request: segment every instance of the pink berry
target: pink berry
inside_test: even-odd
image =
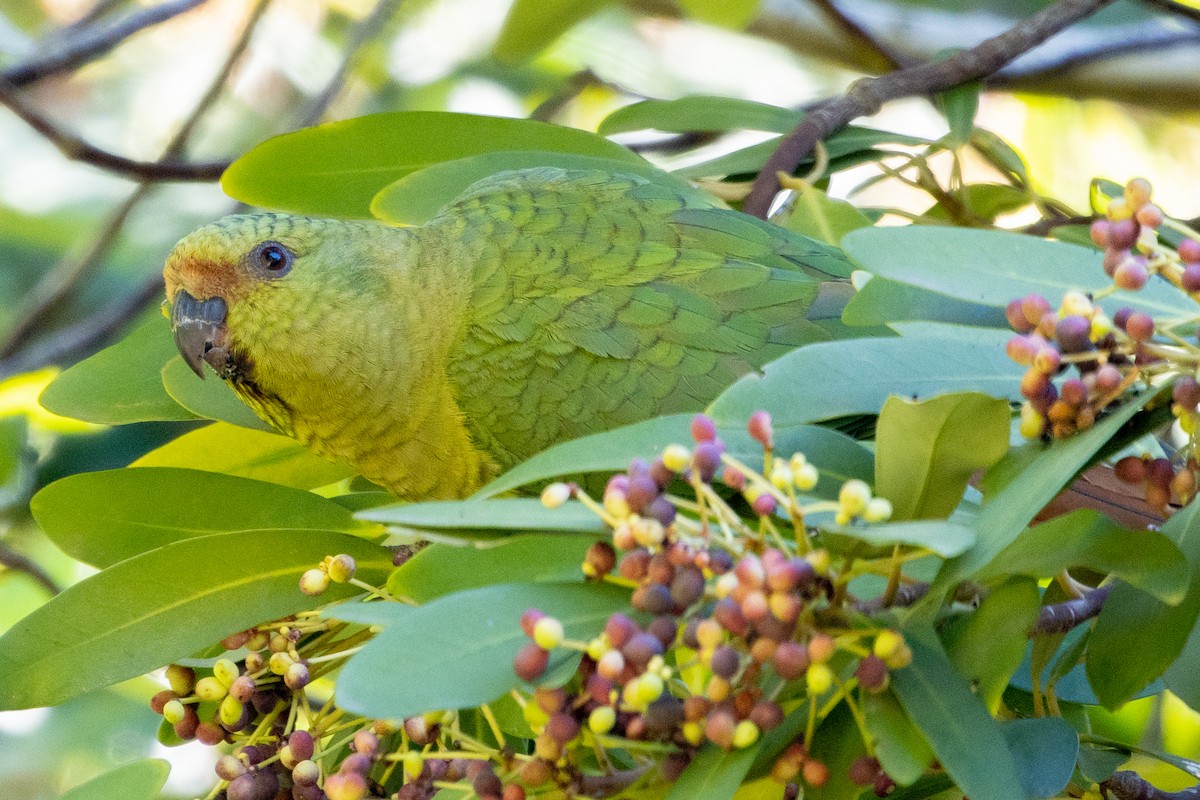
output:
[[[1123,261],[1114,271],[1113,278],[1116,285],[1122,289],[1136,291],[1144,287],[1149,277],[1145,258],[1140,256],[1131,256]]]
[[[1182,261],[1190,263],[1200,263],[1200,241],[1192,239],[1185,239],[1177,246],[1177,253]]]
[[[690,427],[691,434],[696,443],[710,441],[716,439],[716,431],[715,424],[711,418],[703,414],[698,414],[693,417]]]
[[[771,417],[768,412],[761,410],[753,413],[748,420],[747,428],[750,435],[756,440],[765,448],[769,449],[773,447],[773,430]]]
[[[1093,242],[1099,247],[1104,248],[1108,246],[1109,238],[1109,231],[1111,223],[1106,219],[1098,219],[1093,222],[1090,228],[1090,236]]]

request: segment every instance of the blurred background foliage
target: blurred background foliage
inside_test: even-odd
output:
[[[611,111],[634,100],[710,93],[798,108],[841,92],[855,78],[934,58],[948,49],[970,46],[1047,4],[1041,0],[262,0],[0,0],[0,100],[16,113],[0,113],[0,437],[0,631],[84,572],[42,538],[28,517],[27,500],[35,489],[65,474],[123,465],[195,423],[143,423],[112,429],[65,420],[39,409],[35,397],[59,370],[119,337],[137,318],[158,313],[161,260],[182,233],[233,208],[213,178],[221,165],[269,136],[312,123],[386,110],[447,110],[542,119],[591,130]],[[1158,202],[1179,218],[1200,216],[1200,1],[1123,0],[1023,57],[988,83],[975,122],[1007,140],[1025,157],[1036,190],[1085,212],[1090,178],[1151,177]],[[163,751],[149,736],[157,721],[144,702],[157,687],[141,678],[51,710],[0,713],[0,784],[6,797],[48,798],[118,764]],[[1200,757],[1200,728],[1191,711],[1168,697],[1135,701],[1116,714],[1097,711],[1092,724],[1118,740],[1150,742],[1187,757]],[[193,165],[212,161],[207,180],[139,182],[69,156],[81,141],[136,162],[153,162],[165,153]],[[768,136],[746,132],[718,138],[692,135],[619,136],[667,166],[702,160]],[[923,211],[929,200],[892,180],[853,190],[880,170],[868,164],[838,173],[829,190],[858,203]],[[935,139],[946,132],[946,121],[931,103],[915,100],[890,104],[870,125]],[[211,752],[195,745],[174,751],[169,793],[185,797],[211,784]],[[1189,782],[1152,766],[1145,776],[1164,787]],[[1013,228],[1035,221],[1018,215],[1000,222]],[[30,112],[50,130],[30,127]]]

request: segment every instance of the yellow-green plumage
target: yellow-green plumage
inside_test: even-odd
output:
[[[492,475],[555,442],[669,412],[699,409],[741,374],[805,342],[827,337],[813,302],[830,276],[844,277],[849,267],[837,251],[735,212],[710,207],[672,188],[632,176],[544,168],[497,174],[472,186],[426,225],[413,229],[276,215],[228,217],[183,239],[166,264],[168,297],[183,289],[196,299],[222,297],[228,307],[218,369],[261,417],[325,455],[347,459],[367,477],[408,498],[463,496]],[[264,241],[277,242],[295,254],[289,273],[277,278],[264,272],[249,255]]]

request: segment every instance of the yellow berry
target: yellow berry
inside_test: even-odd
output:
[[[244,707],[242,703],[231,696],[227,695],[221,702],[218,711],[218,715],[220,720],[223,724],[231,726],[237,723],[240,719],[244,711]]]
[[[863,515],[866,520],[870,522],[880,522],[885,521],[891,518],[893,511],[893,506],[886,498],[876,497],[870,501]]]
[[[897,631],[889,629],[885,629],[876,636],[872,649],[874,655],[886,662],[891,657],[906,645],[902,634]]]
[[[793,474],[795,486],[802,491],[809,491],[815,488],[819,479],[819,471],[811,464],[806,463],[797,468],[793,468]]]
[[[557,647],[562,641],[564,637],[564,631],[562,623],[555,618],[547,616],[538,620],[533,629],[533,640],[537,645],[545,650],[551,650]]]
[[[214,665],[214,677],[228,688],[240,675],[240,671],[236,664],[231,659],[223,658],[217,661]]]
[[[186,712],[185,705],[176,698],[167,702],[163,707],[163,717],[168,723],[173,725],[183,719]]]
[[[702,724],[698,722],[686,722],[682,727],[682,733],[685,740],[690,744],[696,746],[700,745],[704,739],[704,728]]]
[[[406,776],[415,779],[420,775],[424,767],[424,761],[420,752],[411,750],[405,752],[402,758],[403,770]]]
[[[196,695],[200,700],[215,702],[223,699],[227,693],[227,687],[216,678],[211,676],[198,680],[194,691]]]
[[[605,705],[596,707],[589,715],[588,720],[588,727],[594,733],[602,735],[607,733],[614,727],[616,720],[616,714],[614,709],[610,706]]]
[[[1090,319],[1095,314],[1095,309],[1090,299],[1082,292],[1075,290],[1071,290],[1064,293],[1059,312],[1059,317],[1074,316],[1081,316]]]
[[[857,479],[851,479],[843,484],[839,492],[838,501],[842,511],[851,516],[859,516],[864,512],[871,498],[870,488],[864,481]]]
[[[1041,436],[1045,431],[1047,422],[1046,418],[1029,403],[1027,402],[1022,406],[1019,430],[1020,434],[1025,438],[1030,439],[1035,439]]]
[[[833,672],[829,666],[823,663],[811,664],[806,672],[806,683],[808,691],[811,695],[816,696],[822,695],[832,687],[834,676]]]
[[[689,464],[691,460],[691,453],[687,448],[679,444],[671,444],[663,451],[662,456],[663,465],[668,469],[674,472],[682,472]]]
[[[541,495],[541,501],[544,506],[552,509],[561,507],[571,497],[571,488],[568,484],[560,482],[554,482],[545,487]]]
[[[545,711],[535,702],[527,702],[523,709],[523,716],[527,724],[535,731],[540,731],[545,725],[549,718]]]
[[[743,749],[752,745],[758,740],[760,733],[758,726],[753,722],[747,719],[739,722],[735,728],[733,735],[733,747],[739,749]]]

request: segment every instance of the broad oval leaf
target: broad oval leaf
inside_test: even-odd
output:
[[[776,429],[854,414],[877,414],[890,394],[918,399],[958,391],[977,391],[1018,400],[1020,380],[1024,370],[1005,356],[1004,345],[1009,335],[997,330],[927,325],[922,330],[894,338],[856,339],[810,344],[768,364],[759,375],[747,375],[719,396],[709,409],[718,425],[732,427],[758,409],[771,412]]]
[[[338,707],[372,718],[403,718],[433,710],[466,708],[489,702],[522,683],[513,672],[512,660],[518,649],[529,640],[521,630],[519,618],[528,608],[537,608],[560,619],[569,638],[586,640],[598,634],[610,614],[628,609],[629,591],[601,584],[570,585],[509,583],[474,589],[443,596],[402,615],[373,639],[342,668],[338,683]],[[550,670],[559,662],[578,658],[578,654],[560,650],[552,654]]]
[[[853,326],[875,326],[915,320],[937,322],[949,324],[1007,329],[1008,324],[1003,310],[998,307],[969,302],[874,274],[856,291],[843,312],[843,322]]]
[[[1022,788],[1028,798],[1047,798],[1058,795],[1066,786],[1074,771],[1080,748],[1078,733],[1064,720],[1058,716],[1009,720],[1002,723],[1000,727],[1016,764]]]
[[[407,111],[373,114],[325,124],[268,139],[234,162],[221,178],[222,189],[232,197],[248,204],[296,212],[338,217],[369,217],[372,198],[384,187],[410,173],[436,163],[499,150],[531,149],[588,155],[636,163],[643,160],[624,147],[589,132],[532,120],[494,117],[448,112]]]
[[[357,513],[358,518],[385,524],[395,528],[439,532],[502,532],[557,531],[595,535],[605,532],[604,523],[596,514],[575,501],[555,509],[546,508],[537,498],[510,498],[506,499],[419,502],[378,507]]]
[[[60,800],[156,800],[170,773],[170,764],[162,759],[145,759],[129,763],[94,778],[69,790],[60,796]]]
[[[192,653],[238,630],[358,593],[353,586],[335,584],[319,599],[299,592],[298,577],[330,554],[347,553],[357,560],[360,579],[380,583],[392,568],[391,551],[355,536],[330,532],[262,531],[218,534],[179,541],[122,561],[74,585],[19,621],[0,638],[0,710],[55,705],[78,695],[141,674]]]
[[[227,422],[234,425],[274,433],[278,431],[260,418],[238,398],[232,388],[209,372],[204,380],[199,379],[179,356],[175,356],[161,368],[161,382],[166,391],[175,402],[198,417]]]
[[[495,584],[520,582],[537,583],[583,583],[581,565],[593,538],[535,535],[510,537],[491,544],[465,547],[436,543],[424,548],[395,570],[389,578],[387,588],[391,594],[422,602],[455,592]]]
[[[189,432],[146,454],[132,463],[132,467],[176,467],[223,473],[306,489],[327,485],[356,474],[353,468],[343,463],[327,461],[314,454],[295,441],[282,435],[244,428],[223,422],[216,422],[197,430]]]
[[[509,11],[493,51],[498,59],[509,62],[522,62],[532,57],[575,25],[616,0],[516,0]]]
[[[965,795],[992,800],[1024,800],[1018,770],[1005,737],[997,723],[955,670],[941,648],[911,634],[907,639],[913,654],[913,661],[908,667],[892,672],[892,686],[906,713],[921,731],[944,768]]]
[[[57,414],[99,424],[123,424],[148,421],[188,421],[200,418],[178,404],[164,389],[160,373],[162,365],[177,354],[167,321],[154,313],[120,341],[64,371],[42,392],[39,401],[45,408]]]
[[[893,520],[946,518],[958,506],[971,476],[978,470],[990,467],[1008,451],[1011,414],[1008,401],[974,392],[965,392],[916,401],[901,397],[889,397],[885,403],[876,425],[875,493],[893,503]]]
[[[1042,294],[1054,305],[1068,289],[1092,292],[1110,288],[1113,283],[1102,270],[1102,254],[1095,249],[1004,231],[926,226],[862,228],[847,235],[842,243],[848,255],[873,274],[961,300],[1001,308],[1014,299],[1033,293]],[[1195,303],[1163,280],[1154,280],[1138,292],[1118,291],[1098,301],[1110,314],[1123,305],[1142,310],[1160,319],[1187,319],[1195,314]]]
[[[606,172],[632,174],[666,185],[682,194],[695,196],[703,202],[712,202],[709,198],[686,182],[642,160],[604,158],[561,152],[521,150],[491,152],[465,158],[437,163],[411,173],[381,189],[371,202],[371,214],[387,223],[398,225],[419,225],[431,219],[473,183],[501,171],[550,166],[576,170],[602,170]]]
[[[922,734],[904,712],[894,694],[890,691],[881,694],[865,693],[863,697],[866,726],[875,741],[875,754],[884,770],[899,784],[905,786],[911,784],[923,775],[934,759],[933,752]]]
[[[598,132],[606,136],[629,131],[654,130],[677,133],[746,130],[756,130],[783,134],[791,131],[803,117],[801,113],[787,108],[736,98],[716,96],[695,95],[672,100],[645,100],[621,107],[605,118],[598,127]]]
[[[31,513],[43,530],[64,552],[83,562],[103,568],[133,556],[182,539],[227,532],[290,528],[300,537],[310,530],[336,531],[360,535],[380,532],[377,526],[355,520],[348,510],[313,493],[266,482],[199,470],[149,467],[82,473],[63,478],[42,489],[30,502]]]
[[[879,523],[866,525],[822,528],[823,533],[852,538],[878,548],[884,548],[896,545],[904,545],[925,548],[944,558],[950,558],[967,550],[975,541],[975,531],[967,525],[941,520],[918,520],[890,523]],[[837,550],[845,550],[845,546],[837,546]]]
[[[666,800],[723,800],[733,797],[752,766],[759,747],[753,747],[726,751],[707,741],[671,786],[666,795]]]
[[[1050,577],[1067,568],[1085,568],[1117,577],[1169,603],[1178,603],[1187,591],[1190,575],[1188,563],[1179,549],[1170,539],[1158,532],[1124,528],[1099,512],[1089,509],[1079,509],[1026,529],[974,577],[982,582],[1001,575],[1029,575],[1033,577]]]

